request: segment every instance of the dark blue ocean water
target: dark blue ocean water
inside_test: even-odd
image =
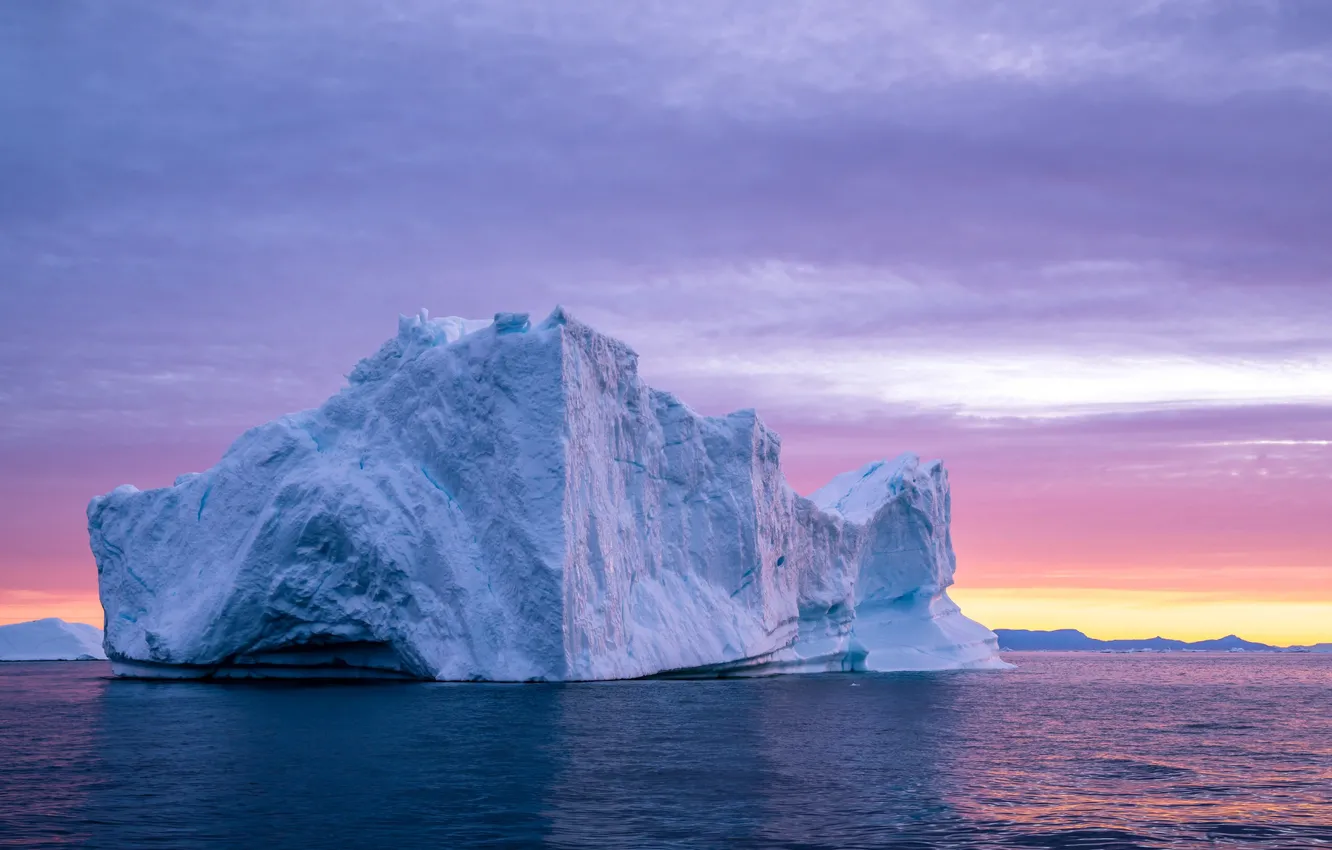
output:
[[[1071,848],[1332,846],[1332,656],[1016,654],[1016,672],[915,675],[839,675],[727,681],[651,681],[589,685],[324,685],[153,683],[108,680],[105,663],[0,664],[0,845],[120,847],[598,847],[976,847]]]

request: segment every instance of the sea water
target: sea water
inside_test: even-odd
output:
[[[848,674],[764,679],[553,685],[195,683],[112,680],[106,663],[0,664],[0,846],[181,847],[616,847],[967,848],[1332,847],[1332,655],[1114,655],[1030,653],[1009,655],[1016,671],[901,675]]]

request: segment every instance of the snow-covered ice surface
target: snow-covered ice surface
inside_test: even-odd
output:
[[[493,322],[403,316],[396,336],[351,371],[349,386],[321,406],[247,431],[208,472],[181,476],[172,487],[143,491],[125,485],[89,503],[89,531],[107,623],[106,648],[117,674],[146,676],[363,676],[505,681],[618,679],[656,675],[752,675],[786,672],[1002,668],[994,633],[963,616],[946,594],[954,573],[948,481],[943,466],[908,455],[838,477],[811,500],[794,493],[779,470],[780,439],[750,410],[708,418],[640,380],[634,351],[557,310],[537,325],[524,314],[499,314]]]
[[[107,658],[102,646],[103,636],[102,630],[90,625],[79,623],[70,623],[57,618],[48,618],[22,623],[0,626],[0,661],[98,660]]]

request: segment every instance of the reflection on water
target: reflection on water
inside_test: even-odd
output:
[[[0,664],[0,845],[305,847],[414,846],[723,847],[1332,847],[1332,656],[1015,655],[1019,670],[1003,673],[826,676],[736,681],[638,682],[568,686],[198,684],[109,681],[105,664]]]

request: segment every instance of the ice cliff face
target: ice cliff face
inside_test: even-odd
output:
[[[153,491],[123,486],[89,504],[89,529],[106,617],[106,650],[119,674],[155,676],[335,675],[505,681],[618,679],[648,675],[1000,667],[994,634],[964,617],[945,594],[954,573],[947,477],[941,465],[907,456],[840,476],[810,500],[793,493],[779,470],[779,439],[750,411],[706,418],[640,380],[634,351],[557,310],[538,326],[519,314],[499,314],[493,323],[404,316],[397,335],[352,371],[348,387],[320,407],[255,428],[239,438],[214,468]]]

